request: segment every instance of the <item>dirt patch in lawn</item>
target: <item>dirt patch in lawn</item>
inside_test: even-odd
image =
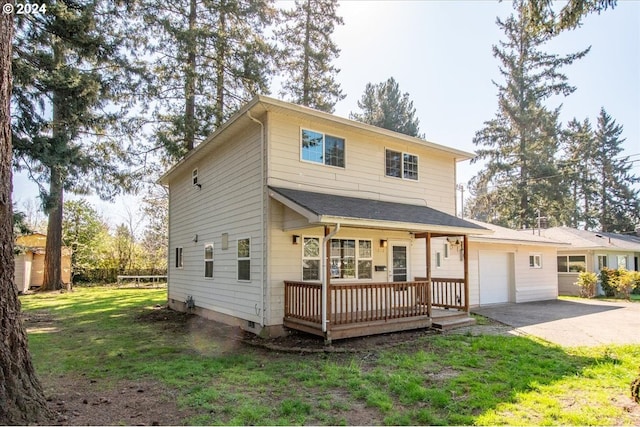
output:
[[[176,390],[159,382],[100,379],[93,379],[75,374],[54,376],[45,374],[40,376],[45,393],[56,416],[52,423],[60,425],[181,425],[190,417],[198,415],[194,409],[178,407]],[[418,330],[335,341],[332,345],[325,345],[322,338],[297,332],[293,332],[284,337],[266,340],[239,329],[193,315],[170,310],[165,306],[148,307],[136,315],[136,321],[152,323],[161,331],[188,334],[192,351],[205,355],[242,353],[250,349],[274,355],[280,353],[332,353],[336,356],[342,353],[349,357],[355,356],[362,361],[364,366],[375,361],[381,349],[407,345],[418,338],[439,333],[431,330]],[[350,424],[368,424],[380,414],[375,410],[349,399],[348,411],[337,410],[334,415]],[[32,311],[23,315],[24,324],[29,331],[53,327],[56,323],[53,315],[47,311]],[[496,323],[489,325],[478,325],[455,333],[475,334],[483,332],[505,334],[511,329]]]

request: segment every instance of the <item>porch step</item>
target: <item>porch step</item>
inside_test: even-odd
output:
[[[438,330],[443,331],[474,325],[476,324],[476,320],[474,318],[467,316],[462,317],[454,317],[434,319],[431,327]]]

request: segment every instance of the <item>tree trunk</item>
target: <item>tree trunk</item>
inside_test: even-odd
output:
[[[44,264],[44,276],[42,290],[56,290],[62,288],[61,267],[62,227],[63,203],[63,196],[62,179],[61,175],[55,167],[51,172],[50,182],[49,201],[52,205],[48,212],[48,222]]]
[[[194,35],[196,24],[197,12],[196,5],[196,0],[190,0],[189,27],[189,31],[191,39],[188,42],[188,52],[185,88],[185,145],[188,152],[194,148],[195,134],[195,94],[196,86],[195,82],[196,76],[196,52],[198,40]]]
[[[226,3],[222,0],[219,5],[218,40],[216,46],[217,47],[216,58],[216,96],[215,125],[216,129],[222,125],[224,118],[224,83],[225,61],[227,45],[226,42]]]
[[[20,317],[20,304],[14,284],[13,233],[12,188],[12,171],[11,166],[12,150],[10,119],[11,69],[11,49],[14,15],[3,13],[0,17],[0,425],[29,424],[51,424],[52,414],[48,409],[42,388],[36,376],[28,349],[27,338]],[[2,2],[4,6],[8,4],[13,5],[13,0]]]
[[[305,12],[306,12],[305,31],[304,54],[303,71],[302,75],[303,85],[302,101],[301,104],[305,106],[310,106],[310,92],[311,90],[309,65],[311,48],[310,43],[311,10],[312,6],[310,0],[308,0]]]
[[[62,288],[61,271],[62,222],[63,198],[63,177],[62,172],[57,166],[53,165],[50,168],[50,185],[48,199],[45,205],[48,216],[47,237],[46,242],[44,264],[44,273],[43,284],[41,290],[56,290]],[[65,138],[61,125],[63,121],[62,112],[63,106],[59,104],[63,101],[63,96],[54,90],[52,97],[52,125],[55,144],[61,144],[56,140]],[[54,62],[59,66],[64,65],[64,53],[61,45],[58,41],[53,44],[54,58]]]

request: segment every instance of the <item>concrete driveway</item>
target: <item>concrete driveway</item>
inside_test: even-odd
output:
[[[526,303],[497,305],[472,309],[472,312],[498,321],[515,328],[517,332],[521,332],[538,337],[562,346],[594,346],[610,344],[640,344],[640,303],[616,302],[608,302],[583,299],[579,300],[554,300]]]

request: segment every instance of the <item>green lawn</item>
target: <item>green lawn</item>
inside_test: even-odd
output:
[[[29,338],[31,353],[40,376],[81,375],[113,382],[126,378],[157,381],[174,390],[180,405],[191,408],[195,415],[183,421],[187,424],[320,424],[371,424],[375,425],[456,424],[496,425],[501,424],[538,425],[638,425],[640,410],[629,398],[629,385],[638,372],[640,360],[640,345],[566,349],[537,340],[516,336],[426,335],[412,342],[377,351],[305,354],[271,352],[232,341],[222,340],[184,324],[173,328],[165,322],[140,321],[139,316],[166,302],[166,289],[120,289],[95,287],[77,289],[71,293],[36,294],[20,297],[27,316],[44,319],[39,323],[31,323]]]

